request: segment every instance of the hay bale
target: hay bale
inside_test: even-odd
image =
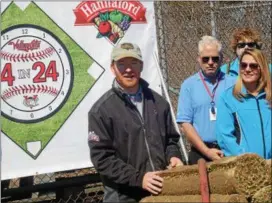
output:
[[[207,166],[209,180],[210,192],[212,194],[220,194],[224,195],[233,194],[241,194],[249,197],[256,193],[258,189],[263,187],[269,185],[269,174],[267,165],[265,160],[255,154],[244,154],[244,155],[233,157],[225,157],[220,160],[208,163]],[[183,166],[163,171],[160,176],[164,178],[163,188],[161,195],[193,195],[200,194],[199,180],[198,165],[193,165],[191,166]]]
[[[187,202],[202,202],[201,195],[185,195],[183,196],[150,196],[142,199],[140,202],[180,202],[178,203]],[[210,202],[216,202],[220,203],[220,202],[224,203],[237,202],[242,202],[247,203],[245,196],[236,194],[229,195],[225,195],[213,194],[210,197]]]
[[[266,162],[270,167],[271,165],[271,159],[267,159]]]
[[[266,160],[267,166],[268,170],[267,168],[269,176],[269,180],[268,180],[270,184],[268,185],[272,185],[272,168],[271,159],[267,159],[269,160]]]
[[[264,187],[260,189],[260,190],[256,192],[252,198],[252,203],[271,203],[272,193],[272,186],[270,185],[265,187]]]

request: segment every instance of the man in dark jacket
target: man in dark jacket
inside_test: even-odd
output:
[[[178,145],[179,135],[174,128],[170,112],[170,106],[166,100],[148,87],[148,83],[142,79],[140,77],[143,66],[141,51],[137,45],[129,43],[123,43],[118,45],[113,49],[111,58],[112,60],[111,69],[115,76],[113,83],[112,88],[103,95],[93,106],[88,115],[89,127],[89,136],[88,140],[90,148],[91,158],[93,165],[100,175],[104,186],[104,202],[136,202],[148,195],[152,194],[156,195],[161,192],[163,184],[163,179],[158,176],[159,171],[167,168],[167,166],[174,167],[182,164]]]

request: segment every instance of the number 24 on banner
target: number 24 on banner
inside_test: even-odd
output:
[[[44,62],[35,62],[32,67],[32,70],[37,70],[39,67],[39,71],[33,79],[33,83],[39,83],[46,82],[47,80],[47,78],[52,78],[52,81],[57,81],[59,74],[56,69],[56,61],[51,61],[46,69]],[[1,76],[1,80],[2,82],[5,81],[8,83],[8,86],[13,86],[13,82],[15,79],[15,78],[12,73],[12,64],[10,63],[6,63],[2,71]],[[19,79],[29,75],[30,71],[28,70],[17,70],[22,72],[19,72]]]

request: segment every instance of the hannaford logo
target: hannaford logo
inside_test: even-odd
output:
[[[63,104],[69,95],[73,81],[73,68],[64,46],[50,33],[44,29],[40,29],[37,27],[31,27],[17,26],[5,32],[3,36],[3,40],[0,54],[1,62],[1,109],[4,116],[17,122],[38,122],[54,114]]]
[[[99,32],[97,38],[105,37],[109,39],[113,44],[117,43],[124,35],[126,31],[130,26],[131,24],[136,23],[146,23],[146,19],[145,16],[146,10],[143,6],[140,1],[84,1],[79,4],[74,11],[76,18],[75,25],[95,25]]]

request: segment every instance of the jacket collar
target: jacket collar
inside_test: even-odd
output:
[[[115,78],[112,84],[112,88],[115,93],[124,100],[130,100],[129,97],[129,96],[124,90],[118,83],[116,80]],[[143,94],[144,94],[149,85],[149,83],[143,79],[141,77],[139,81],[140,87],[140,92],[141,90]]]
[[[247,97],[251,97],[253,95],[249,95],[247,90],[244,85],[242,85],[241,92],[241,93]],[[266,94],[264,90],[263,90],[261,91],[260,91],[256,97],[257,99],[263,97],[264,96],[265,98]]]
[[[230,67],[230,72],[232,72],[236,74],[237,75],[239,75],[239,59],[237,56],[236,59],[231,62]]]
[[[233,59],[232,63],[231,61],[231,66],[235,66],[239,68],[239,58],[237,56],[234,61]]]

